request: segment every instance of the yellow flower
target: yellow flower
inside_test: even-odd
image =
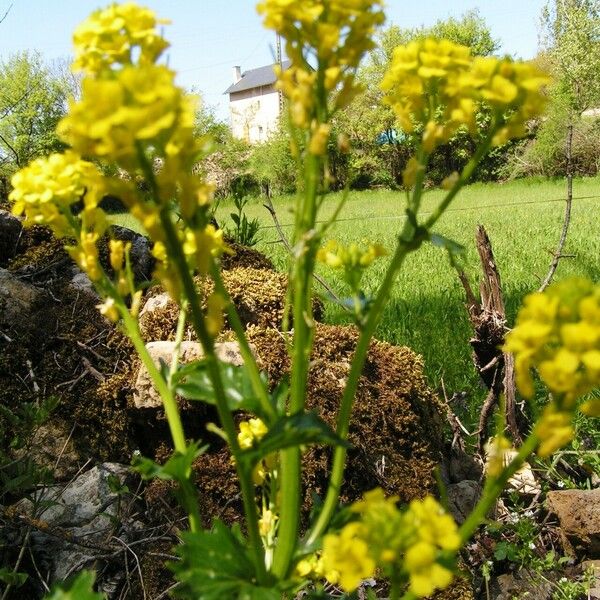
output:
[[[104,302],[98,305],[97,306],[101,314],[111,321],[116,322],[119,320],[120,316],[114,300],[113,298],[107,298]]]
[[[140,63],[153,63],[169,45],[159,34],[155,26],[169,22],[165,20],[158,20],[150,9],[129,2],[122,4],[114,4],[104,9],[96,11],[76,28],[73,38],[75,49],[75,59],[72,67],[74,71],[84,71],[89,74],[96,74],[115,65],[131,63],[134,52],[138,52]]]
[[[434,546],[426,542],[420,541],[407,550],[405,557],[404,566],[409,573],[410,591],[418,597],[424,597],[429,596],[437,589],[443,589],[449,585],[453,581],[453,576],[452,572],[436,563],[437,550]]]
[[[315,129],[312,134],[309,146],[309,153],[319,156],[326,154],[327,144],[331,128],[332,125],[320,123]]]
[[[259,520],[259,532],[262,537],[266,537],[274,533],[275,528],[278,517],[275,513],[267,509],[263,511],[261,517]]]
[[[337,534],[329,534],[325,536],[323,543],[323,562],[325,571],[339,574],[339,585],[345,592],[350,592],[356,589],[363,579],[370,577],[374,574],[376,565],[369,553],[368,545],[361,536],[363,526],[359,523],[349,523]]]
[[[131,243],[126,244],[121,240],[110,239],[109,242],[109,258],[112,269],[116,272],[123,270],[126,253],[130,250]]]
[[[498,477],[506,465],[507,463],[508,452],[512,447],[512,446],[508,439],[502,435],[497,435],[489,441],[485,448],[486,452],[486,472],[489,477]]]
[[[290,114],[295,125],[309,130],[314,119],[320,123],[318,105],[322,110],[327,102],[322,92],[337,90],[333,105],[337,109],[347,106],[359,89],[354,76],[362,55],[374,46],[372,38],[375,28],[385,20],[381,0],[355,0],[342,2],[335,0],[262,0],[257,6],[257,10],[264,18],[264,25],[278,32],[286,41],[286,52],[293,65],[284,72],[276,68],[277,86],[289,100]],[[323,135],[313,131],[310,152],[317,155],[323,155]],[[307,67],[306,58],[309,54],[316,58],[317,72]]]
[[[267,433],[268,429],[262,420],[257,418],[253,418],[247,421],[242,421],[239,426],[240,431],[238,435],[238,442],[241,449],[248,449],[252,447],[255,440],[259,441]]]
[[[547,457],[570,442],[573,438],[574,434],[574,430],[571,421],[571,415],[567,412],[558,412],[551,404],[545,408],[542,416],[536,425],[535,432],[540,440],[540,444],[538,450],[538,455],[543,458]]]
[[[219,294],[215,292],[210,295],[207,300],[206,325],[207,330],[210,336],[214,338],[220,333],[224,325],[224,316],[223,311],[226,305],[224,298]]]
[[[174,74],[167,67],[148,64],[143,66],[127,66],[109,78],[84,79],[80,101],[70,103],[69,114],[58,123],[57,132],[61,139],[83,155],[112,159],[129,169],[138,163],[137,143],[150,143],[164,153],[170,139],[176,135],[179,123],[186,120],[187,107],[183,93],[174,85]],[[190,134],[190,143],[193,148],[193,140]]]
[[[71,151],[60,154],[52,154],[45,158],[36,159],[13,176],[11,182],[13,189],[9,195],[9,200],[13,203],[12,212],[17,215],[24,214],[26,224],[48,225],[58,236],[73,235],[70,206],[83,199],[86,207],[94,208],[103,194],[103,177],[92,163],[82,160],[79,155]]]
[[[428,154],[438,145],[447,141],[462,126],[466,126],[472,134],[476,131],[475,113],[478,101],[492,107],[495,129],[494,144],[498,145],[512,138],[522,137],[527,131],[525,124],[540,113],[546,103],[541,88],[550,81],[544,74],[528,64],[515,63],[508,59],[472,57],[469,48],[444,40],[423,39],[395,49],[390,67],[382,80],[381,87],[385,94],[384,101],[391,106],[401,127],[408,132],[413,132],[415,123],[424,125],[423,148]]]
[[[418,174],[424,170],[424,167],[420,163],[417,158],[413,156],[408,161],[402,175],[403,179],[403,183],[405,187],[409,189],[413,188],[416,182]]]

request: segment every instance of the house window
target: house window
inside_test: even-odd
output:
[[[263,139],[263,128],[262,126],[258,126],[258,139],[261,140]]]

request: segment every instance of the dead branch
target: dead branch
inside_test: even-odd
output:
[[[478,431],[478,448],[480,453],[484,452],[489,422],[503,392],[506,398],[506,417],[507,427],[515,443],[520,443],[521,437],[516,416],[514,373],[514,365],[512,356],[504,354],[501,349],[506,331],[506,316],[500,274],[494,256],[491,243],[484,227],[479,225],[476,232],[476,242],[483,273],[483,277],[480,286],[480,301],[477,300],[465,273],[459,271],[458,275],[465,292],[467,309],[474,333],[470,341],[473,351],[473,361],[479,374],[489,391],[481,410]]]
[[[569,124],[567,131],[566,152],[566,162],[567,192],[563,225],[559,241],[547,274],[538,291],[543,292],[551,282],[556,271],[561,258],[566,258],[563,251],[567,236],[570,223],[573,195],[572,151],[573,125]]]
[[[289,253],[292,254],[293,250],[283,231],[272,202],[270,198],[267,198],[267,201],[263,205],[270,213],[280,238],[281,243],[283,243]],[[313,277],[327,292],[336,303],[349,313],[350,310],[335,293],[333,290],[325,280],[317,274],[313,273]]]

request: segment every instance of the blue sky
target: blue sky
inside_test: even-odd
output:
[[[262,28],[261,21],[255,12],[255,0],[139,0],[154,9],[159,16],[170,19],[173,23],[165,27],[165,36],[173,46],[168,50],[169,65],[178,72],[178,82],[185,87],[194,87],[201,92],[206,103],[215,107],[218,117],[227,118],[227,97],[222,94],[232,80],[232,65],[241,65],[243,70],[271,63],[275,38],[273,33]],[[449,16],[459,16],[468,9],[477,8],[501,43],[501,51],[522,58],[532,58],[537,51],[539,15],[546,0],[386,0],[388,22],[407,27],[430,24]],[[93,10],[106,4],[99,0],[0,0],[0,17],[12,5],[6,19],[0,25],[0,59],[22,50],[37,50],[49,61],[59,58],[68,58],[71,50],[71,33],[74,27]]]

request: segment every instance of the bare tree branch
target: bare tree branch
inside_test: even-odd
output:
[[[267,198],[267,202],[262,205],[269,211],[273,220],[281,241],[291,255],[293,251],[292,248],[283,230],[279,221],[273,204],[270,198]],[[329,284],[322,278],[318,275],[313,273],[313,278],[324,288],[334,301],[346,311],[351,312],[350,310],[335,293]]]
[[[11,3],[5,12],[1,18],[0,16],[0,23],[2,23],[6,18],[10,11],[12,7],[12,5]]]

